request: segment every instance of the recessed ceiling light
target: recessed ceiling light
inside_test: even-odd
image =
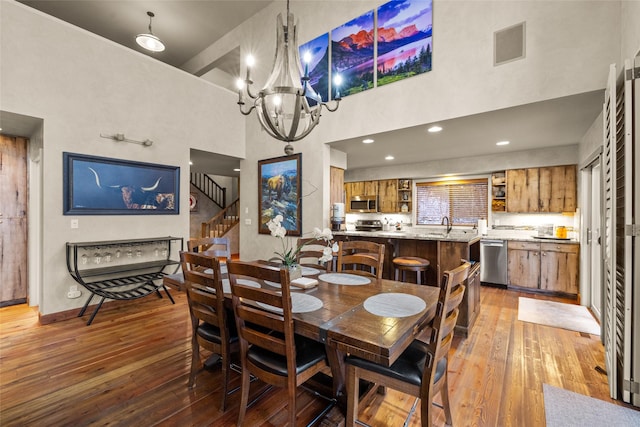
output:
[[[443,129],[442,127],[435,125],[428,128],[428,132],[432,133],[436,133],[442,131]]]
[[[239,168],[234,168],[233,170],[236,172],[240,172],[242,170]]]
[[[361,141],[364,142],[362,143],[369,144],[374,142],[374,139],[368,138]]]
[[[193,165],[193,162],[191,161],[188,163],[191,165]]]
[[[385,160],[394,160],[394,156],[390,155],[387,155],[385,158]]]
[[[511,142],[506,140],[504,141],[500,141],[495,144],[499,146],[506,145],[507,145]]]

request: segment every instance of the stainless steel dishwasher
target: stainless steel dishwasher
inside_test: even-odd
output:
[[[482,239],[480,247],[481,252],[480,265],[480,270],[481,282],[504,286],[508,286],[507,269],[508,265],[507,250],[507,242],[504,240]]]

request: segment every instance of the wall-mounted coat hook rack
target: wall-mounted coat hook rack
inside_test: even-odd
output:
[[[120,133],[111,135],[102,134],[101,132],[100,137],[109,139],[120,142],[126,142],[139,144],[148,147],[152,145],[153,141],[149,139],[147,139],[143,141],[134,140],[126,138],[124,134]]]

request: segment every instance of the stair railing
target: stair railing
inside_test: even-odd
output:
[[[221,237],[233,226],[239,222],[239,199],[236,199],[234,202],[222,210],[209,220],[201,224],[201,237]]]
[[[226,188],[223,188],[207,175],[200,173],[190,173],[190,182],[217,205],[219,207],[224,209],[226,205]]]

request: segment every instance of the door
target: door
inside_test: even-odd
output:
[[[602,271],[601,264],[602,260],[601,233],[601,167],[599,160],[591,169],[590,186],[589,194],[591,195],[590,206],[590,215],[588,229],[587,241],[589,252],[591,303],[590,308],[600,323],[603,300]]]
[[[2,135],[0,139],[0,262],[0,306],[19,304],[27,302],[27,278],[28,274],[27,257],[27,203],[28,187],[27,164],[27,139]]]

